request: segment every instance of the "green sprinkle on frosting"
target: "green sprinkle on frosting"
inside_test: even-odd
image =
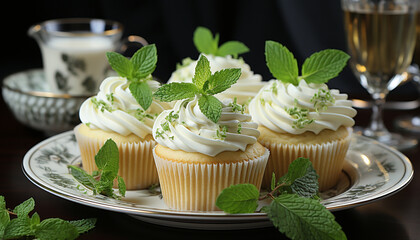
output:
[[[102,112],[104,112],[106,110],[110,112],[112,112],[114,109],[109,104],[102,100],[98,100],[96,97],[92,97],[91,100],[91,101],[96,109],[98,109]]]
[[[314,107],[317,112],[327,110],[328,106],[329,106],[335,103],[335,99],[334,98],[331,94],[330,90],[320,89],[319,89],[317,93],[314,94],[310,101],[313,103]]]
[[[291,108],[285,108],[285,110],[292,118],[296,119],[293,123],[293,128],[301,129],[310,124],[315,120],[309,118],[309,109],[301,108],[297,106],[297,101],[295,98],[295,106]]]

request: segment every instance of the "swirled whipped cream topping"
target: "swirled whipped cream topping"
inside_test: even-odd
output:
[[[252,116],[254,121],[261,125],[266,127],[275,132],[283,133],[300,134],[307,131],[310,131],[316,134],[325,129],[337,130],[341,126],[350,127],[355,124],[353,117],[357,114],[356,110],[352,108],[352,101],[347,99],[347,94],[343,94],[335,89],[330,90],[326,84],[316,84],[312,83],[308,84],[305,80],[301,80],[297,86],[289,83],[284,83],[278,80],[271,80],[257,95],[250,103],[249,107],[249,111]]]
[[[247,145],[255,143],[260,134],[257,129],[258,125],[254,122],[251,122],[251,115],[243,113],[243,109],[238,105],[228,100],[222,102],[223,106],[221,116],[219,122],[215,123],[208,119],[201,111],[198,104],[198,98],[196,97],[192,100],[183,100],[177,101],[173,109],[163,111],[156,119],[153,129],[153,138],[160,144],[174,150],[182,150],[188,152],[197,152],[214,157],[218,154],[225,151],[235,151],[240,150],[245,151]]]
[[[243,59],[236,59],[229,55],[224,57],[209,55],[205,55],[209,60],[212,73],[228,68],[241,68],[241,76],[235,84],[225,91],[215,96],[222,100],[227,99],[232,99],[237,98],[239,104],[243,104],[246,103],[258,93],[258,91],[267,83],[262,81],[262,76],[258,74],[254,74],[249,65],[244,62]],[[192,82],[192,78],[194,77],[195,69],[198,61],[192,60],[188,58],[184,60],[182,65],[177,67],[177,70],[173,72],[167,83],[176,82]]]
[[[108,77],[101,83],[99,93],[95,96],[88,99],[82,104],[79,113],[80,118],[82,122],[92,129],[100,129],[109,132],[115,132],[121,135],[126,136],[130,134],[134,134],[142,138],[149,134],[152,134],[152,130],[155,119],[164,109],[163,105],[161,103],[154,100],[149,108],[145,112],[132,95],[129,89],[129,81],[123,77]],[[157,81],[149,80],[147,82],[153,92],[158,88],[160,84]]]

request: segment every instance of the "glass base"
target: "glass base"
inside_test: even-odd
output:
[[[418,143],[417,139],[411,138],[395,133],[391,133],[387,131],[385,132],[375,132],[370,129],[367,128],[355,127],[355,133],[374,139],[379,142],[395,148],[400,151],[408,150],[413,148],[417,146],[419,144]]]
[[[420,135],[420,116],[404,116],[396,119],[394,123],[396,128],[397,128],[400,130],[407,132],[407,133],[416,134]]]

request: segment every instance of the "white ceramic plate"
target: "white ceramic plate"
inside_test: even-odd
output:
[[[271,225],[265,213],[258,213],[229,215],[220,211],[208,212],[191,212],[171,210],[164,203],[160,196],[145,190],[129,191],[123,199],[117,200],[100,195],[92,195],[91,191],[80,185],[69,173],[67,168],[67,164],[81,164],[80,153],[73,133],[69,131],[47,139],[38,144],[28,151],[23,160],[23,171],[30,181],[46,191],[65,199],[89,206],[129,214],[136,218],[152,223],[176,227],[200,229],[232,229],[265,227]],[[340,180],[336,187],[322,193],[322,203],[331,211],[346,209],[368,203],[391,195],[405,187],[413,177],[413,168],[408,158],[398,151],[377,142],[361,136],[354,136],[347,156],[346,163]],[[261,201],[260,206],[267,204]]]

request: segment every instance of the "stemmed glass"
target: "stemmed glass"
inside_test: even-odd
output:
[[[370,94],[373,100],[372,115],[370,125],[362,131],[363,135],[373,138],[381,142],[401,150],[416,146],[417,140],[404,138],[400,135],[395,133],[390,133],[385,126],[382,117],[382,110],[387,94],[401,84],[409,79],[406,70],[409,66],[411,62],[415,45],[416,35],[416,12],[418,8],[418,0],[341,0],[342,8],[344,12],[345,28],[347,35],[348,52],[351,56],[350,65],[353,71],[358,78],[361,84]]]

